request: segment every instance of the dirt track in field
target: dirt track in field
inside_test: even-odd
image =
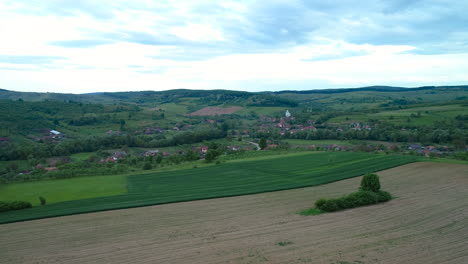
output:
[[[112,211],[0,225],[0,263],[188,263],[192,264],[223,263],[444,263],[468,263],[468,166],[462,165],[427,163],[415,163],[380,172],[382,187],[399,198],[383,204],[316,216],[299,216],[296,212],[311,206],[313,201],[320,197],[331,197],[354,191],[359,184],[360,177],[322,186],[262,194]]]
[[[199,110],[189,114],[189,115],[194,116],[205,116],[222,115],[226,115],[231,114],[243,108],[241,107],[229,107],[225,108],[215,107],[206,107]]]

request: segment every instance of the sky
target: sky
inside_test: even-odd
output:
[[[219,1],[139,0],[129,1],[107,0],[0,0],[0,88],[19,91],[79,93],[178,89],[222,89],[252,91],[302,90],[332,88],[344,88],[383,85],[411,87],[430,85],[468,85],[468,1],[450,0],[373,0],[319,0]]]

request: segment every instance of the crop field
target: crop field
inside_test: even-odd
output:
[[[428,163],[413,163],[379,172],[383,188],[396,196],[394,200],[386,203],[316,216],[301,216],[297,212],[311,207],[314,201],[322,197],[336,197],[355,190],[359,184],[360,178],[354,178],[319,186],[244,196],[179,203],[45,219],[0,225],[0,263],[192,263],[196,264],[223,263],[325,263],[330,264],[411,263],[415,264],[438,263],[468,263],[468,208],[466,190],[468,186],[468,165]]]
[[[78,153],[70,155],[70,158],[75,161],[83,161],[88,159],[95,153],[93,152],[80,152],[82,153]]]
[[[396,124],[407,123],[409,117],[411,125],[421,126],[433,124],[436,121],[451,119],[454,119],[458,115],[466,114],[468,107],[463,105],[443,105],[439,106],[417,107],[399,110],[385,111],[370,114],[348,115],[339,116],[330,119],[329,122],[351,122],[360,120],[361,121],[371,118],[381,120],[385,120],[388,122]]]
[[[285,139],[287,140],[282,140],[292,145],[328,145],[335,144],[343,146],[349,146],[354,145],[352,141],[346,140],[310,140],[292,139]]]
[[[104,196],[118,195],[119,194],[127,193],[127,181],[125,176],[121,175],[115,176],[104,176],[82,177],[68,179],[48,180],[0,185],[0,201],[11,200],[19,200],[31,202],[35,206],[39,204],[39,196],[46,198],[47,203],[54,203],[66,201],[90,198]]]
[[[205,116],[224,115],[228,115],[233,113],[243,108],[241,107],[228,107],[224,108],[218,107],[206,107],[189,114],[191,116]]]
[[[235,113],[238,114],[243,115],[248,114],[252,112],[256,113],[258,115],[268,115],[273,116],[277,115],[280,116],[284,116],[285,111],[288,109],[293,109],[290,107],[257,107],[249,106],[251,107],[246,107],[242,109]]]
[[[381,155],[362,153],[332,152],[316,152],[297,155],[274,156],[269,159],[259,159],[252,161],[243,161],[229,162],[206,167],[129,176],[127,179],[128,193],[114,196],[102,197],[57,203],[29,209],[0,213],[0,223],[10,222],[106,210],[186,201],[257,193],[318,185],[358,176],[367,173],[381,170],[416,161],[416,156]]]

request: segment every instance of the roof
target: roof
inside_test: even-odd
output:
[[[57,135],[61,134],[61,132],[54,130],[50,130],[50,133]]]

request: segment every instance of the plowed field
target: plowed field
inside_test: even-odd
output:
[[[0,225],[0,263],[223,263],[431,263],[468,263],[468,166],[462,165],[427,163],[414,163],[380,172],[382,187],[398,197],[387,203],[317,216],[300,216],[297,212],[312,206],[313,201],[321,197],[333,197],[353,191],[358,187],[360,178],[354,178],[320,186],[245,196],[179,203],[45,219]]]
[[[195,116],[205,116],[222,115],[226,115],[231,114],[243,108],[241,107],[229,107],[225,108],[215,107],[207,107],[203,108],[188,115]]]

